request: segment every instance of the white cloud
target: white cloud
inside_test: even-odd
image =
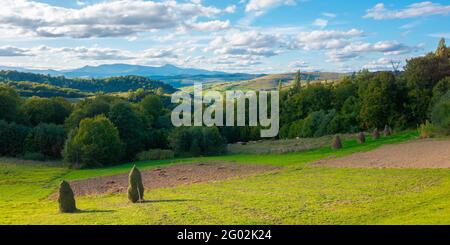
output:
[[[282,37],[278,35],[274,34],[267,34],[253,30],[251,31],[235,31],[229,32],[217,37],[211,41],[209,47],[204,50],[207,51],[213,50],[217,54],[241,55],[247,55],[265,57],[270,57],[279,54],[280,46],[283,46]]]
[[[87,4],[87,2],[79,0],[76,0],[76,4],[79,6],[83,6]]]
[[[329,12],[325,12],[321,14],[324,16],[330,18],[335,18],[337,15],[334,13]]]
[[[427,35],[429,36],[437,38],[443,38],[450,39],[450,32],[442,32],[440,33],[435,33]]]
[[[235,13],[237,7],[235,6],[237,5],[231,5],[227,7],[224,9],[224,12],[228,13],[232,14],[230,13]]]
[[[318,70],[318,68],[310,65],[309,63],[302,60],[295,60],[290,63],[288,67],[292,70],[312,71],[314,71]]]
[[[386,58],[378,58],[380,59],[370,61],[361,68],[366,69],[367,69],[370,71],[390,71],[394,70],[395,63],[400,62],[398,61]],[[401,62],[400,65],[401,67]],[[394,62],[394,66],[393,64]]]
[[[230,27],[230,23],[229,21],[225,21],[213,20],[214,21],[203,22],[186,24],[186,26],[192,29],[200,31],[216,31],[228,29]]]
[[[0,57],[9,57],[26,56],[30,56],[33,54],[30,54],[28,49],[23,49],[11,46],[1,46],[0,49]]]
[[[316,19],[313,23],[313,25],[317,26],[321,28],[325,28],[328,24],[328,20],[317,18],[319,19]]]
[[[352,39],[365,36],[362,31],[356,29],[352,29],[348,31],[328,30],[317,30],[310,32],[301,32],[291,46],[293,48],[301,48],[305,50],[335,49],[343,48],[349,44]]]
[[[327,53],[330,61],[334,61],[341,62],[346,60],[355,58],[359,58],[366,54],[371,53],[380,53],[387,56],[396,56],[410,53],[418,51],[424,49],[422,44],[415,46],[408,46],[404,44],[400,43],[396,41],[381,41],[373,44],[371,43],[358,42],[352,43],[348,45],[341,49],[332,50]]]
[[[203,23],[195,21],[200,17],[213,18],[219,14],[231,11],[232,9],[221,10],[215,7],[203,6],[200,1],[180,3],[173,1],[158,2],[138,0],[113,0],[85,6],[79,9],[65,8],[28,0],[3,0],[0,15],[0,23],[3,29],[14,29],[40,37],[69,37],[76,38],[109,37],[131,36],[141,32],[148,32],[153,30],[172,29],[188,26],[189,22],[199,26],[211,26],[211,24],[221,24],[228,23],[216,20]]]
[[[295,5],[297,1],[293,0],[251,0],[247,3],[246,8],[245,7],[246,12],[254,12],[258,15],[262,14],[268,10],[275,7],[282,5]]]
[[[347,31],[329,30],[317,30],[309,32],[301,32],[298,37],[289,43],[288,47],[291,49],[301,49],[307,51],[315,50],[324,51],[328,57],[330,62],[342,62],[351,59],[363,57],[365,55],[371,53],[379,53],[385,55],[400,55],[415,52],[423,49],[423,45],[409,46],[396,41],[381,41],[374,43],[363,42],[362,39],[365,35],[362,31],[356,29],[352,29]]]
[[[438,3],[435,3],[427,1],[425,2],[415,3],[410,5],[403,9],[397,10],[390,10],[386,9],[384,4],[380,3],[376,5],[372,8],[367,10],[367,14],[363,18],[371,18],[376,20],[393,19],[401,19],[417,17],[423,16],[440,15],[448,15],[450,12],[450,5],[442,5]]]

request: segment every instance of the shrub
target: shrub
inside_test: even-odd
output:
[[[434,136],[434,134],[435,130],[436,130],[434,125],[427,120],[426,122],[420,125],[419,124],[418,131],[420,138],[424,139],[425,138],[430,138]]]
[[[70,186],[68,182],[64,181],[62,181],[59,188],[59,198],[58,196],[59,209],[61,213],[73,213],[77,211],[76,204],[73,191]]]
[[[202,155],[215,155],[223,153],[226,151],[226,143],[224,139],[221,135],[217,127],[200,128],[200,127],[185,128],[181,127],[174,130],[171,134],[169,138],[171,146],[175,153],[179,155],[189,155],[193,156]]]
[[[374,140],[378,140],[380,137],[380,133],[376,127],[373,132],[372,136]]]
[[[64,127],[53,124],[40,124],[31,130],[25,142],[25,148],[27,152],[41,153],[43,155],[55,158],[61,157],[61,153],[64,146],[64,142],[66,137],[66,133]]]
[[[27,136],[30,130],[28,127],[14,123],[8,123],[0,119],[0,155],[7,156],[11,156],[16,157],[24,152],[24,143]]]
[[[121,156],[122,144],[120,140],[118,131],[115,127],[105,116],[101,115],[94,118],[87,118],[82,120],[79,127],[70,133],[69,138],[67,139],[63,153],[64,159],[76,167],[87,167],[109,165],[117,162]]]
[[[358,135],[358,143],[360,144],[364,144],[366,140],[365,135],[365,133],[364,132],[360,132]]]
[[[142,177],[140,172],[136,166],[134,166],[131,171],[129,175],[129,176],[128,199],[133,203],[141,202],[144,201],[144,187],[142,181]]]
[[[339,135],[336,135],[333,140],[332,147],[335,150],[341,149],[342,148],[342,144],[341,139]]]
[[[156,160],[161,160],[170,159],[174,158],[174,151],[170,150],[156,149],[150,149],[152,150],[144,151],[142,152],[137,155],[137,160],[141,161]]]
[[[436,127],[439,132],[445,135],[450,135],[450,92],[447,92],[446,94],[442,96],[438,102],[433,106],[431,114],[431,118],[433,123]]]
[[[336,114],[336,115],[329,123],[327,127],[327,130],[328,134],[345,133],[349,133],[358,132],[358,129],[359,130],[357,126],[354,126],[357,124],[356,117],[352,115],[346,115]]]

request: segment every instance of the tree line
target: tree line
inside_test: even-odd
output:
[[[363,70],[350,76],[345,77],[332,84],[309,84],[301,86],[298,74],[292,88],[281,92],[281,123],[280,138],[308,137],[317,137],[325,135],[340,133],[354,133],[358,131],[384,128],[385,125],[390,125],[399,130],[414,128],[430,119],[441,132],[448,134],[450,129],[449,93],[450,83],[450,49],[446,47],[445,40],[442,39],[436,52],[408,60],[403,72],[396,74],[392,72],[378,72],[372,73],[367,70]]]

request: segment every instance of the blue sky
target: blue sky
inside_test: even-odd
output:
[[[167,64],[233,72],[276,73],[288,72],[300,69],[306,71],[318,70],[348,72],[362,69],[379,70],[391,69],[391,60],[402,61],[434,50],[441,36],[450,39],[450,1],[411,1],[407,0],[389,1],[378,0],[352,1],[314,0],[172,0],[164,1],[124,0],[70,0],[66,1],[46,0],[2,0],[2,10],[0,14],[0,66],[17,66],[47,69],[67,69],[90,65],[122,63],[157,66]]]

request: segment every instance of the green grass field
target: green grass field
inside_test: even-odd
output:
[[[30,163],[20,163],[13,160],[2,160],[0,164],[0,224],[450,224],[450,169],[343,169],[311,167],[309,163],[322,158],[333,156],[343,156],[357,152],[370,150],[386,144],[391,144],[411,140],[417,136],[415,132],[407,132],[376,141],[369,139],[365,145],[358,145],[355,140],[345,141],[343,150],[333,151],[327,147],[310,151],[277,155],[256,155],[246,154],[215,157],[182,159],[167,161],[141,162],[137,164],[141,169],[150,169],[158,166],[216,160],[250,164],[267,164],[285,167],[281,171],[211,183],[201,183],[182,187],[159,189],[146,193],[146,199],[151,201],[144,204],[129,204],[126,195],[112,195],[81,197],[77,198],[77,205],[83,211],[75,214],[59,214],[56,201],[49,197],[55,192],[58,184],[62,179],[73,180],[128,172],[132,164],[125,164],[108,168],[85,170],[69,170],[63,167],[47,166]]]

